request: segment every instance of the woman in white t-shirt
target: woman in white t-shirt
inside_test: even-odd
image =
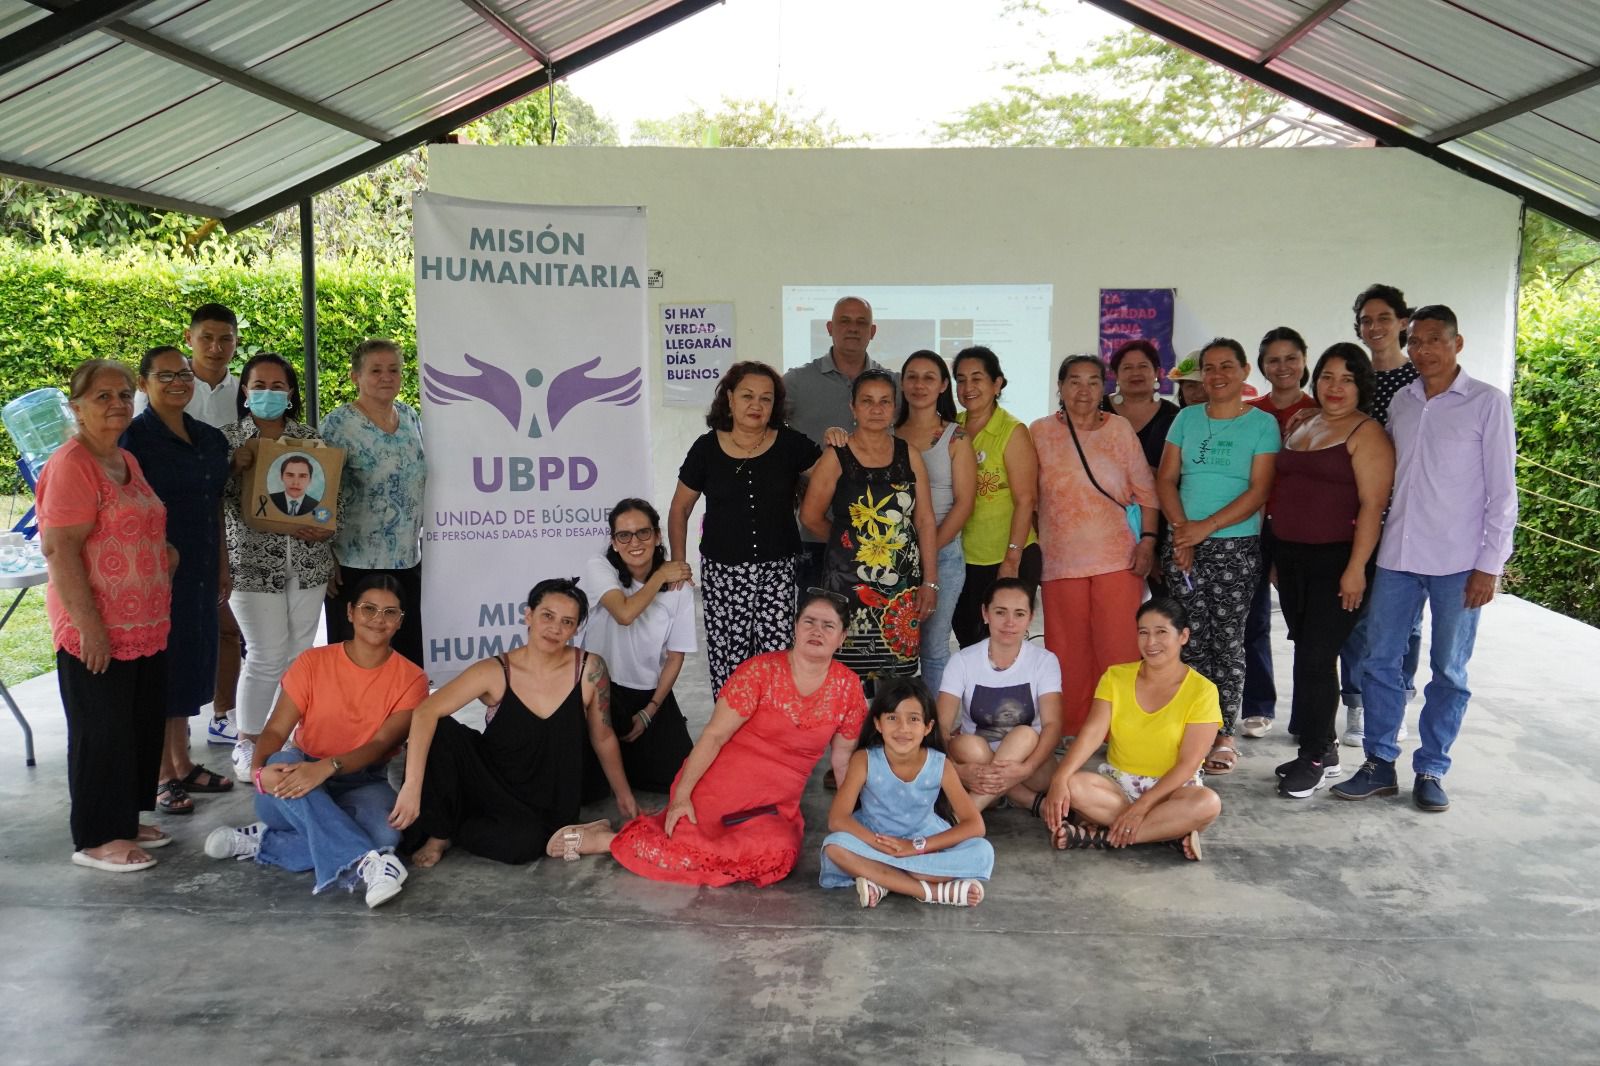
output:
[[[1061,670],[1056,656],[1026,639],[1034,611],[1032,586],[1014,577],[995,580],[983,597],[982,615],[990,636],[952,655],[942,676],[937,711],[949,757],[978,808],[985,809],[1003,797],[1037,816],[1055,765],[1054,750],[1061,735],[1062,693]]]
[[[691,570],[687,563],[667,561],[661,538],[658,511],[646,500],[629,498],[621,500],[608,514],[612,543],[605,555],[589,562],[582,585],[592,613],[578,643],[586,650],[599,654],[611,669],[610,710],[612,727],[620,739],[624,772],[632,789],[666,793],[692,746],[686,723],[672,692],[686,654],[697,649]],[[590,803],[606,795],[608,786],[592,748],[586,754],[582,802]]]

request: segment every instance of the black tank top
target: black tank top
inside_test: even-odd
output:
[[[575,822],[581,802],[583,747],[586,726],[582,693],[582,671],[587,655],[575,649],[572,690],[548,717],[541,717],[529,710],[512,688],[507,655],[498,656],[505,678],[505,694],[484,729],[485,758],[509,789],[529,805],[556,813],[563,822]]]

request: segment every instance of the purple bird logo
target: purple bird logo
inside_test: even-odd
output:
[[[498,411],[514,429],[520,429],[523,409],[521,388],[512,373],[469,354],[463,354],[466,363],[476,374],[447,373],[425,363],[423,370],[423,389],[429,400],[442,406],[480,399]],[[618,406],[632,406],[642,394],[642,369],[637,367],[617,376],[589,376],[600,366],[601,358],[596,357],[557,373],[552,380],[546,398],[546,420],[552,432],[572,410],[590,400]],[[537,413],[530,411],[527,434],[532,439],[544,435]],[[524,379],[529,387],[537,388],[543,384],[544,376],[538,368],[527,370]]]

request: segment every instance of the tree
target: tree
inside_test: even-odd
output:
[[[1525,215],[1521,258],[1522,280],[1525,285],[1540,275],[1546,276],[1557,289],[1586,274],[1600,274],[1600,242],[1530,209]]]
[[[802,114],[791,92],[780,102],[723,98],[721,107],[714,115],[699,107],[664,119],[642,120],[635,123],[631,140],[634,145],[689,147],[820,148],[857,143],[865,138],[843,133],[834,121],[821,112]]]
[[[0,234],[28,245],[66,243],[77,248],[116,249],[135,245],[193,257],[245,262],[299,250],[299,213],[291,208],[238,233],[226,233],[213,221],[33,183],[0,178]],[[392,264],[410,260],[412,197],[426,186],[426,148],[420,148],[401,155],[312,198],[319,251],[326,257]],[[549,93],[539,91],[464,126],[455,135],[465,142],[489,145],[538,145],[550,142]],[[616,126],[563,85],[556,86],[557,144],[618,145]]]
[[[1229,143],[1252,145],[1267,139],[1273,131],[1266,121],[1291,106],[1288,101],[1205,59],[1135,29],[1102,38],[1089,56],[1065,62],[1052,49],[1041,64],[1012,64],[1018,78],[998,98],[972,105],[958,119],[940,124],[938,139],[945,142],[997,146],[1086,146],[1171,147],[1211,145],[1232,137]]]

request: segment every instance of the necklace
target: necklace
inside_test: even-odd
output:
[[[753,445],[748,446],[740,445],[736,439],[733,432],[729,432],[730,443],[745,449],[745,454],[736,465],[734,471],[736,475],[742,473],[745,466],[756,454],[766,442],[769,429],[763,429],[762,433]]]
[[[989,663],[994,670],[1002,673],[1014,666],[1017,660],[1020,656],[1020,646],[1017,650],[1017,653],[1013,655],[1009,662],[1002,664],[996,661],[994,654],[995,649],[991,640],[986,650],[986,653]]]

